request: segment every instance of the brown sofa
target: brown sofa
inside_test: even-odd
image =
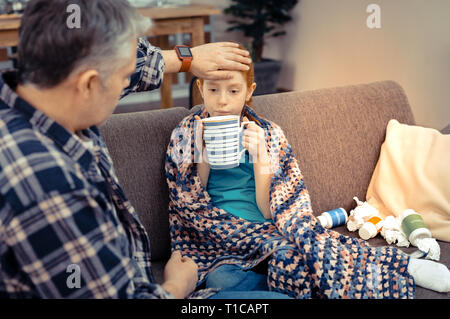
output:
[[[389,81],[301,92],[293,92],[254,97],[254,109],[262,116],[272,120],[282,127],[294,151],[311,197],[313,209],[316,215],[334,208],[343,207],[349,211],[355,207],[354,195],[363,201],[373,171],[377,162],[381,145],[384,140],[386,126],[389,120],[395,118],[401,123],[414,124],[414,119],[404,91],[397,83]],[[168,203],[168,189],[165,179],[164,164],[165,154],[171,133],[175,126],[192,111],[182,107],[167,109],[113,115],[101,129],[114,162],[116,171],[125,191],[138,213],[150,236],[154,274],[157,281],[161,282],[163,267],[170,253],[170,243],[167,207]],[[417,287],[416,298],[450,298],[450,293],[444,294]],[[450,242],[439,242],[441,247],[441,262],[450,267]],[[373,246],[386,245],[384,239],[379,236],[369,241]],[[349,236],[357,236],[357,233],[349,233],[344,226],[334,229]],[[412,252],[414,248],[407,248],[406,252]]]

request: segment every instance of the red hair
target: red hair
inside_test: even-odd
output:
[[[245,71],[240,71],[244,76],[246,80],[247,88],[250,88],[254,82],[254,66],[253,61],[247,66],[249,66],[249,70]],[[259,125],[261,126],[260,122],[246,111],[244,106],[242,112],[242,116],[246,116],[250,121],[254,121]],[[246,103],[250,109],[250,107],[252,102],[252,97],[250,97],[250,98]],[[199,78],[198,81],[203,85],[204,80]],[[245,48],[240,44],[239,43],[239,48],[243,50],[245,50]],[[197,86],[196,85],[198,91],[199,88],[197,84]]]

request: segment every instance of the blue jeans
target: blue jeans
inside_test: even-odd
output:
[[[289,299],[289,297],[283,294],[269,291],[267,283],[267,276],[254,272],[250,270],[246,271],[235,265],[224,265],[220,266],[209,274],[206,281],[206,288],[221,288],[220,292],[209,299]]]

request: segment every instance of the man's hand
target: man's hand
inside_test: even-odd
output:
[[[215,80],[228,79],[232,76],[229,71],[247,71],[251,62],[248,51],[240,49],[238,43],[228,42],[219,42],[215,43],[210,43],[191,48],[193,59],[190,70],[194,75],[200,78],[210,80]],[[176,54],[175,50],[163,50],[162,54],[165,64],[164,73],[178,73],[181,67],[181,62]]]
[[[165,267],[164,274],[164,282],[162,285],[162,287],[173,295],[177,299],[183,299],[195,289],[198,278],[198,268],[195,262],[191,259],[187,257],[182,257],[180,251],[174,251],[171,256]]]
[[[215,43],[210,43],[198,46],[191,49],[193,59],[190,71],[196,76],[203,79],[212,80],[228,79],[232,75],[227,71],[247,71],[251,62],[248,51],[240,49],[238,43],[228,42],[219,42]]]

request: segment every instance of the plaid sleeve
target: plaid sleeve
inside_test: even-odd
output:
[[[137,63],[135,73],[133,73],[130,79],[130,84],[122,93],[121,98],[133,92],[150,91],[159,88],[162,82],[164,73],[165,63],[161,53],[161,49],[151,45],[147,39],[143,38],[138,38],[137,55]]]
[[[79,189],[61,194],[48,194],[37,202],[30,205],[19,214],[15,213],[6,225],[2,225],[5,232],[5,241],[9,250],[8,259],[2,261],[2,265],[8,265],[12,267],[4,267],[4,271],[22,269],[20,277],[26,278],[27,286],[41,298],[172,298],[174,297],[159,285],[152,283],[136,285],[133,281],[136,269],[130,256],[129,247],[125,231],[116,218],[112,218],[113,212],[105,210],[106,202],[100,195],[96,196],[94,190]],[[17,273],[3,273],[5,290],[12,295],[17,287]]]

